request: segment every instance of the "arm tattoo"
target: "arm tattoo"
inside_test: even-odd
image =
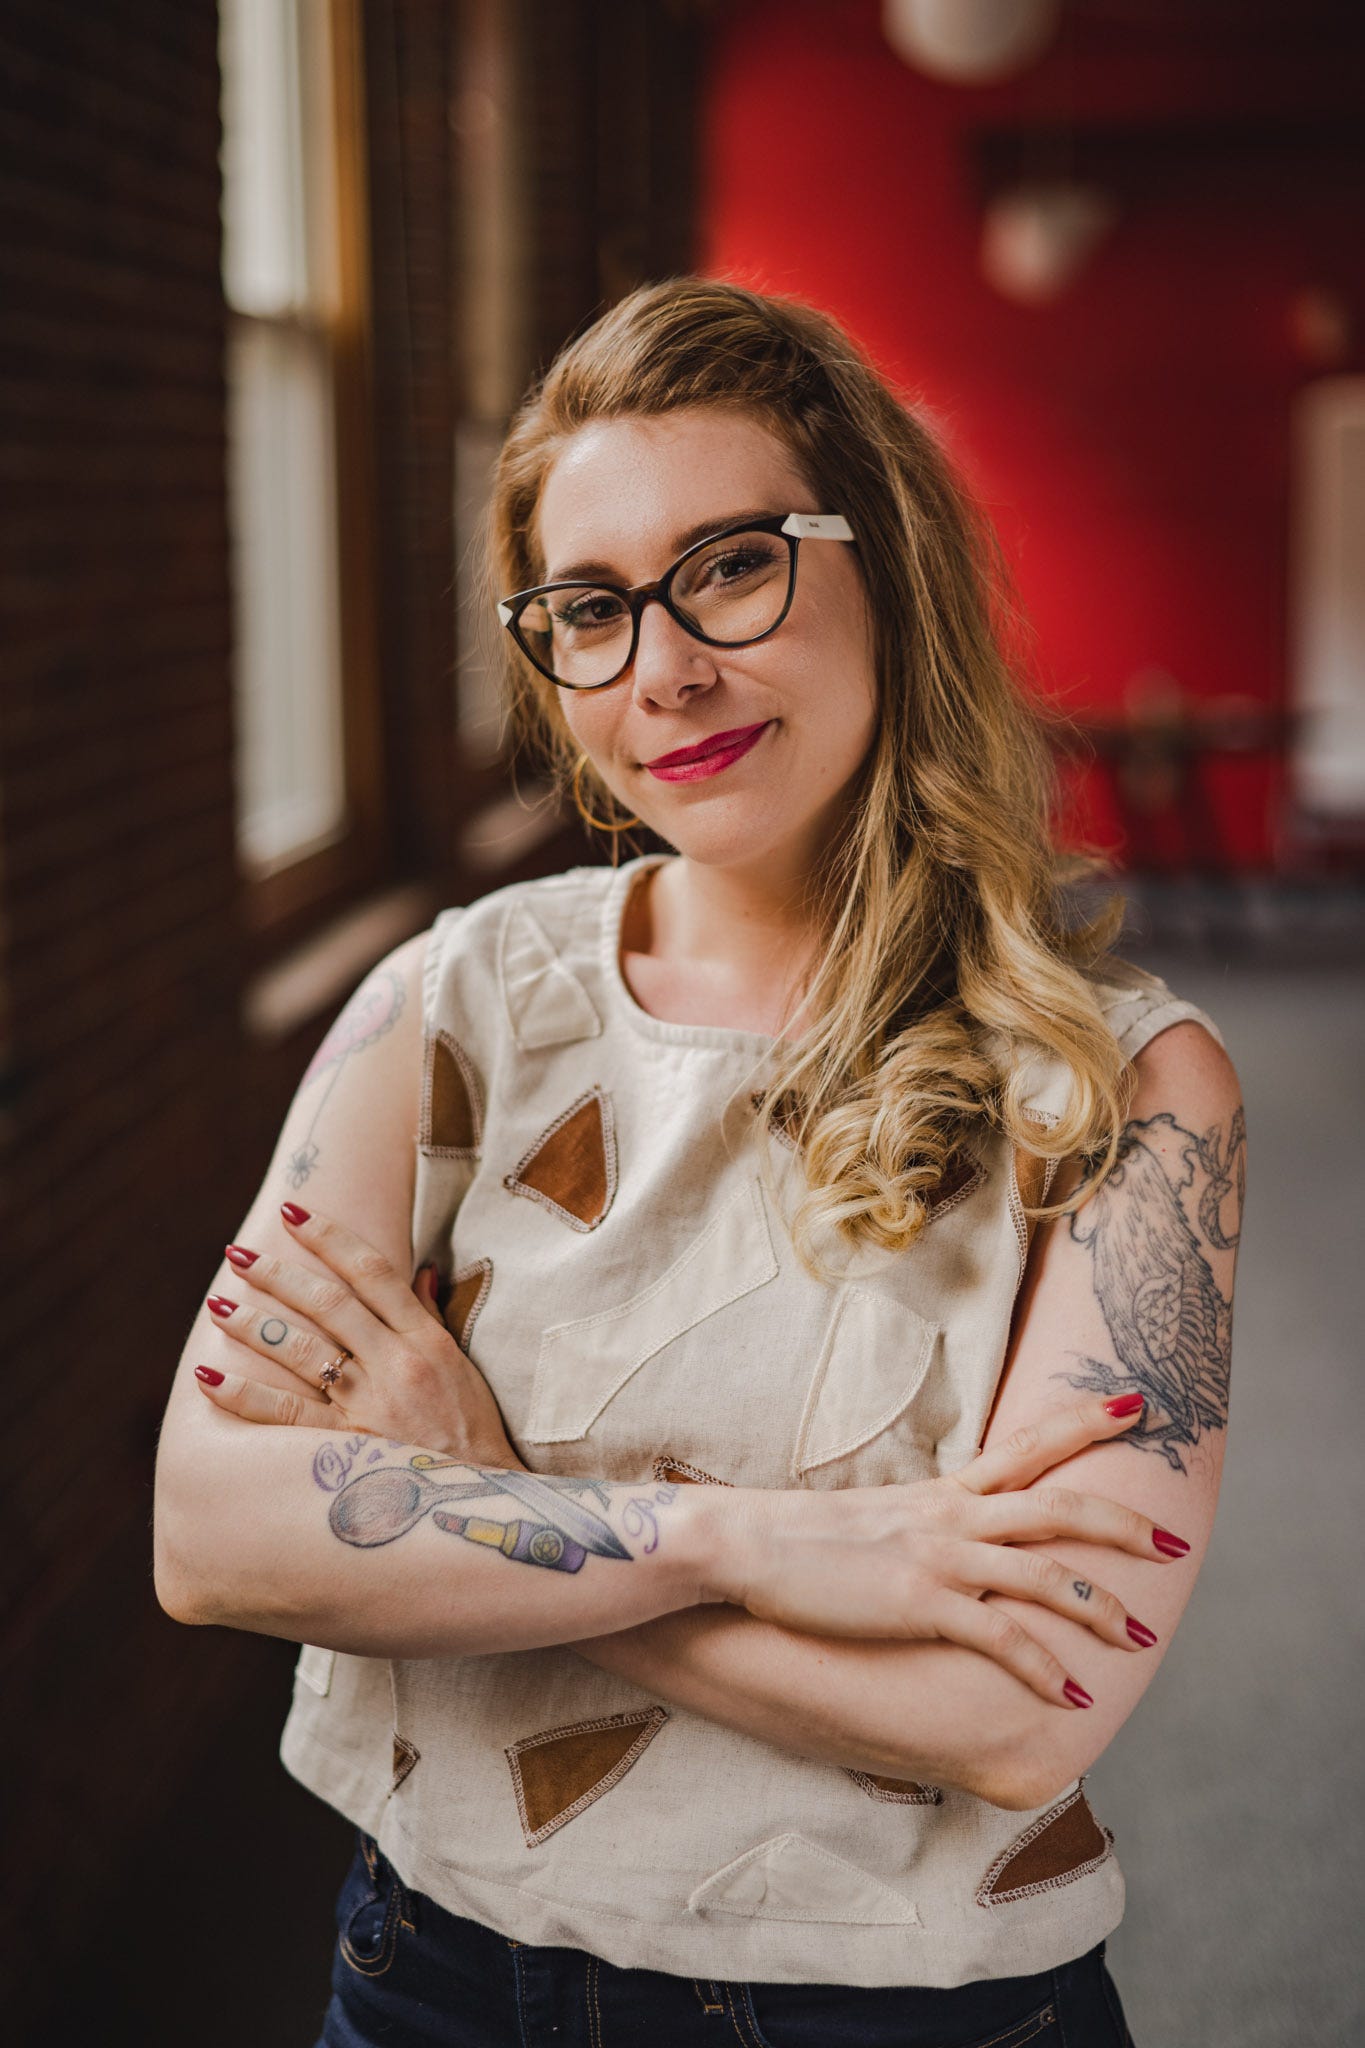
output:
[[[1236,1248],[1245,1183],[1245,1118],[1239,1104],[1225,1137],[1217,1124],[1198,1137],[1165,1112],[1124,1126],[1115,1165],[1083,1207],[1070,1216],[1070,1237],[1091,1251],[1093,1285],[1118,1358],[1119,1369],[1076,1352],[1084,1371],[1054,1375],[1107,1396],[1138,1390],[1146,1397],[1145,1413],[1122,1440],[1163,1456],[1174,1470],[1188,1471],[1180,1451],[1227,1423],[1232,1313],[1231,1296],[1224,1297],[1182,1203],[1181,1191],[1199,1185],[1191,1197],[1206,1244],[1222,1251]],[[1164,1164],[1153,1142],[1158,1134],[1180,1140],[1175,1160]]]
[[[300,1083],[300,1090],[328,1068],[334,1069],[331,1080],[315,1107],[307,1129],[287,1160],[287,1181],[292,1189],[303,1185],[318,1162],[319,1152],[314,1137],[319,1119],[348,1060],[378,1040],[392,1028],[402,1011],[407,997],[402,980],[393,969],[385,969],[370,976],[353,994],[318,1048]]]
[[[579,1570],[589,1554],[632,1561],[634,1556],[606,1518],[574,1496],[591,1494],[604,1509],[614,1505],[613,1489],[599,1480],[575,1477],[552,1477],[516,1470],[491,1469],[417,1452],[403,1463],[383,1464],[384,1451],[359,1434],[338,1446],[323,1444],[312,1461],[315,1485],[333,1495],[328,1522],[337,1539],[359,1547],[373,1547],[397,1540],[430,1516],[443,1531],[497,1550],[513,1560],[571,1572]],[[661,1483],[624,1501],[621,1519],[627,1536],[648,1535],[639,1550],[651,1554],[659,1544],[658,1509],[676,1499],[678,1485]],[[500,1496],[532,1511],[532,1515],[506,1520],[449,1511],[445,1503]],[[355,1458],[368,1445],[361,1472],[351,1476]],[[392,1440],[386,1440],[389,1450],[408,1448]],[[432,1476],[437,1470],[450,1475],[442,1480]]]

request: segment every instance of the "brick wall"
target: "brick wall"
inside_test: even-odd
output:
[[[5,671],[0,713],[0,936],[5,990],[3,1256],[9,1458],[4,1492],[7,1704],[23,1790],[7,1817],[4,1919],[30,1963],[51,1958],[107,1884],[116,1850],[193,1743],[195,1717],[224,1684],[225,1643],[189,1656],[152,1597],[148,1524],[155,1432],[204,1268],[203,1215],[242,1186],[237,946],[230,750],[229,627],[224,500],[223,306],[219,287],[216,26],[212,10],[153,0],[111,8],[15,0],[0,22],[0,369],[4,398],[0,605]]]

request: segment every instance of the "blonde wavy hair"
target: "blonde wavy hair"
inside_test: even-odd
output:
[[[543,580],[535,522],[545,476],[568,437],[592,420],[664,414],[686,406],[727,407],[757,418],[784,443],[820,510],[843,513],[852,524],[873,623],[879,720],[845,823],[813,883],[811,906],[823,943],[806,998],[807,1027],[775,1048],[776,1065],[759,1100],[757,1136],[779,1135],[798,1147],[808,1188],[789,1223],[800,1258],[815,1272],[821,1233],[900,1252],[915,1242],[933,1203],[966,1180],[987,1127],[1044,1161],[1082,1153],[1090,1174],[1065,1202],[1026,1209],[1035,1218],[1073,1211],[1114,1164],[1134,1078],[1083,971],[1103,959],[1123,922],[1123,898],[1113,895],[1091,920],[1068,921],[1063,892],[1101,864],[1092,852],[1061,854],[1050,835],[1057,790],[1048,726],[1067,726],[1022,680],[1025,627],[998,539],[931,432],[834,321],[806,305],[724,282],[686,276],[636,289],[563,349],[514,415],[496,466],[486,538],[487,600]],[[503,636],[507,703],[513,732],[566,784],[579,766],[553,686]],[[1050,1127],[1025,1110],[1020,1052],[1038,1049],[1063,1061],[1074,1079],[1068,1108]],[[592,774],[590,808],[616,800]]]

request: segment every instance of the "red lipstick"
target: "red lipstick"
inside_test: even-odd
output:
[[[714,734],[692,747],[672,751],[643,764],[656,778],[668,781],[691,781],[718,773],[748,752],[766,730],[771,720],[744,728]]]

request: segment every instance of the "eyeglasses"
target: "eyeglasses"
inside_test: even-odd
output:
[[[600,690],[619,679],[635,660],[643,608],[655,598],[684,630],[704,644],[726,647],[749,646],[774,631],[786,617],[794,595],[798,549],[801,539],[855,540],[842,515],[798,512],[743,522],[690,546],[658,580],[633,587],[562,580],[516,593],[497,603],[498,616],[524,654],[542,674],[566,689]]]

